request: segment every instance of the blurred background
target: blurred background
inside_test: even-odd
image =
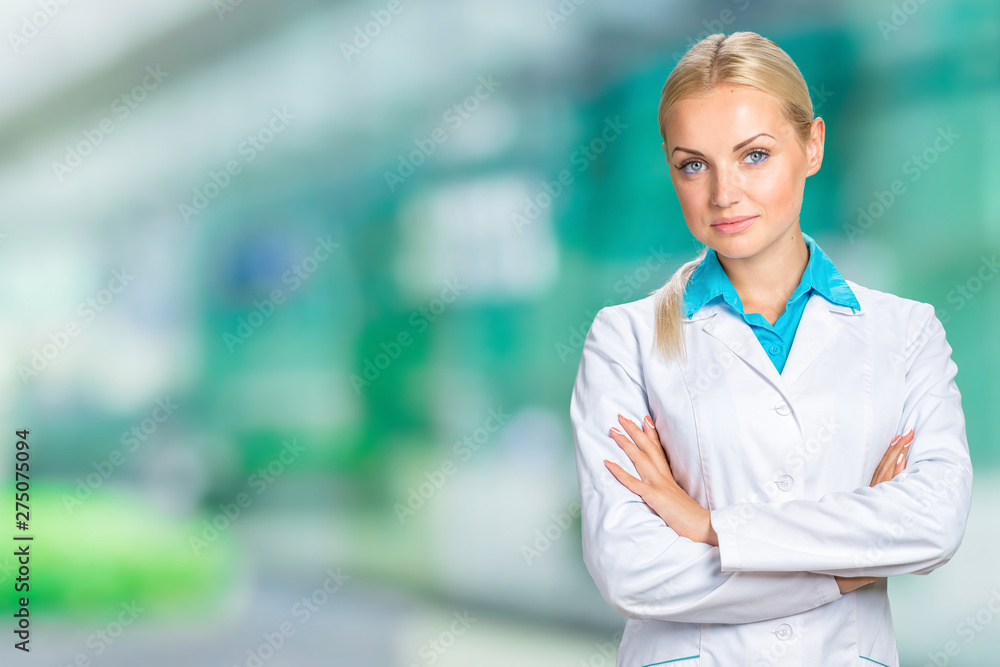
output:
[[[990,0],[874,2],[515,0],[510,2],[181,0],[158,4],[102,0],[16,0],[0,8],[0,272],[4,503],[13,515],[16,430],[30,431],[31,653],[14,650],[16,557],[0,555],[6,665],[152,665],[575,666],[612,664],[624,621],[602,600],[582,563],[576,474],[568,405],[584,335],[601,306],[643,298],[700,249],[683,222],[663,159],[656,119],[660,89],[680,54],[709,33],[754,30],[777,42],[800,66],[828,131],[823,171],[809,179],[800,223],[852,281],[935,305],[953,347],[976,475],[975,499],[962,550],[931,577],[894,577],[889,586],[903,665],[995,665],[1000,636],[998,420],[1000,198],[1000,7]]]

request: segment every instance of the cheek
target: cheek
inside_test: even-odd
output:
[[[799,177],[797,173],[791,170],[783,169],[757,175],[748,184],[748,190],[756,201],[774,211],[796,208],[800,203],[805,180]]]
[[[704,186],[700,184],[699,180],[691,180],[679,178],[673,178],[673,184],[682,210],[686,211],[693,210],[703,205],[707,194]]]

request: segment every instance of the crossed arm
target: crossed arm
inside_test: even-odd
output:
[[[619,416],[620,410],[645,415],[648,397],[636,371],[620,360],[637,358],[632,340],[610,321],[616,314],[601,310],[587,336],[571,404],[581,498],[584,560],[602,595],[622,616],[691,622],[743,623],[796,614],[826,603],[878,577],[907,573],[927,573],[950,560],[961,542],[971,499],[972,473],[950,347],[930,306],[917,308],[910,330],[925,332],[906,352],[906,393],[901,426],[910,428],[909,439],[897,438],[887,450],[868,488],[829,494],[818,500],[739,504],[710,511],[700,506],[675,482],[652,423],[641,427]],[[910,457],[907,466],[896,463],[916,436],[921,438],[920,457]],[[607,459],[623,461],[623,453],[634,464],[638,478]],[[890,533],[889,521],[911,519],[903,530]],[[607,429],[617,422],[626,431],[615,434]]]
[[[635,477],[613,461],[605,460],[607,468],[624,486],[637,495],[672,529],[681,537],[719,547],[718,535],[711,523],[711,512],[696,501],[676,482],[654,425],[647,414],[641,428],[620,413],[618,419],[626,433],[612,427],[610,434],[630,459],[641,477]],[[892,479],[905,468],[906,455],[914,437],[913,428],[905,434],[896,436],[885,452],[873,475],[870,486]],[[845,593],[874,582],[878,577],[863,576],[847,577],[835,575],[840,592]]]

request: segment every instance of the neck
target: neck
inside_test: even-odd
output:
[[[809,249],[798,228],[790,230],[787,234],[753,256],[744,258],[732,258],[717,254],[718,259],[744,304],[752,304],[757,307],[765,307],[782,309],[800,282],[809,260]]]

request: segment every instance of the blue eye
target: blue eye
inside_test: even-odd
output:
[[[704,167],[704,163],[698,160],[691,160],[681,165],[681,169],[684,173],[691,174],[698,173],[704,169],[689,170],[690,165],[701,165],[702,169]]]
[[[747,152],[747,158],[755,155],[760,156],[759,159],[754,160],[750,160],[747,164],[759,164],[767,160],[770,155],[768,151],[760,149],[755,149]]]

